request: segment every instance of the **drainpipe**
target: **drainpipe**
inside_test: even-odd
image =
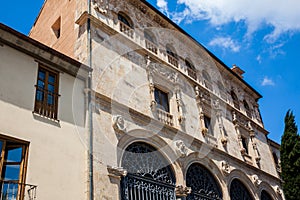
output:
[[[89,200],[93,200],[94,194],[93,170],[93,115],[92,84],[92,71],[91,69],[88,74],[88,86],[87,84],[88,90],[88,162],[88,183]],[[92,48],[91,27],[91,22],[90,18],[91,10],[91,0],[87,0],[88,5],[88,9],[87,30],[87,48],[88,62],[88,66],[92,69]]]

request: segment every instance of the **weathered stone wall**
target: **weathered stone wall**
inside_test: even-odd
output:
[[[153,11],[147,9],[146,14],[125,1],[120,2],[110,1],[109,5],[103,1],[99,1],[93,12],[94,17],[92,33],[93,43],[93,87],[96,92],[108,98],[108,108],[99,105],[99,115],[96,120],[100,131],[96,136],[95,150],[100,164],[95,166],[95,170],[107,174],[105,165],[121,167],[122,150],[131,143],[135,141],[144,141],[158,148],[169,160],[172,164],[179,184],[185,185],[184,179],[188,163],[199,162],[221,176],[215,178],[220,181],[225,199],[229,198],[228,189],[232,180],[237,176],[244,183],[255,198],[259,200],[260,190],[267,190],[274,198],[280,198],[276,192],[279,181],[268,146],[257,108],[257,94],[245,85],[231,73],[218,63],[200,46],[174,29],[171,25],[165,23],[163,19],[158,23],[153,21]],[[212,78],[212,87],[209,104],[204,106],[212,120],[213,129],[213,136],[202,134],[202,125],[199,118],[201,113],[197,104],[195,84],[201,88],[205,87],[202,70],[206,70]],[[166,129],[163,123],[159,122],[155,112],[151,108],[151,82],[157,87],[169,93],[170,112],[174,118],[174,125]],[[117,17],[119,10],[129,16],[135,27],[135,33],[132,39],[120,32]],[[149,27],[154,36],[158,46],[158,54],[154,55],[145,50],[143,32],[145,27]],[[179,65],[178,69],[168,63],[165,47],[168,43],[173,46],[179,59]],[[105,184],[113,184],[113,188],[103,187],[106,199],[114,199],[120,194],[110,193],[117,188],[118,184],[111,180],[101,177]],[[116,115],[122,116],[126,126],[126,130],[114,130],[111,123]],[[197,80],[192,80],[187,74],[185,63],[186,58],[192,62],[197,72]],[[189,152],[183,158],[178,155],[174,146],[177,140],[182,140]],[[243,156],[237,128],[243,136],[247,137],[249,152],[249,156]],[[230,93],[232,88],[240,100],[240,111],[234,108]],[[215,103],[220,103],[221,123],[225,130],[223,134],[216,113]],[[247,101],[252,112],[252,117],[248,119],[243,102],[244,98]],[[183,112],[179,113],[176,93],[178,86]],[[232,110],[242,116],[235,125]],[[224,85],[225,91],[219,91],[218,80]],[[165,152],[165,146],[171,147],[172,152]],[[220,92],[225,93],[225,98],[219,99]],[[205,148],[197,148],[203,143],[207,144]],[[179,122],[178,117],[184,117],[185,121]],[[225,136],[227,143],[223,145],[222,140]],[[137,112],[136,117],[130,110]],[[150,54],[150,61],[146,56]],[[254,135],[250,136],[252,131]]]
[[[240,179],[247,187],[255,199],[259,199],[260,192],[265,189],[275,199],[280,199],[280,183],[265,136],[266,132],[261,121],[257,101],[259,95],[249,87],[195,41],[185,35],[168,21],[155,11],[139,0],[125,0],[121,1],[113,0],[93,0],[91,17],[86,12],[86,1],[76,0],[76,11],[72,12],[74,29],[72,39],[68,41],[75,47],[66,50],[74,50],[74,57],[86,64],[89,57],[87,49],[87,18],[91,18],[93,83],[96,102],[94,118],[94,146],[95,198],[100,200],[105,199],[119,199],[119,190],[120,179],[125,173],[121,168],[122,152],[128,145],[136,141],[143,141],[152,145],[160,151],[171,164],[176,177],[177,185],[185,185],[185,176],[189,165],[194,162],[199,162],[209,169],[221,185],[224,199],[229,199],[229,189],[231,181],[235,178]],[[166,125],[159,119],[153,98],[153,85],[164,91],[169,95],[170,113],[173,117],[173,124]],[[156,53],[146,50],[144,32],[145,27],[152,34],[158,49]],[[119,11],[125,14],[130,20],[134,29],[121,32],[118,16]],[[170,65],[166,48],[167,44],[171,46],[178,59],[178,66]],[[32,33],[37,29],[43,29],[40,24],[50,13],[51,9],[45,7]],[[190,77],[185,61],[186,59],[194,65],[197,76],[196,80]],[[203,115],[210,116],[212,128],[208,133],[204,128]],[[238,98],[240,109],[234,108],[233,101],[230,95],[231,89],[235,92]],[[241,137],[246,137],[249,153],[244,155]],[[246,109],[242,104],[245,99],[249,105],[252,116],[247,118]],[[211,76],[211,88],[203,75],[203,69]],[[52,45],[53,38],[44,37],[48,45]],[[57,45],[52,47],[60,49]],[[224,86],[219,88],[219,83]]]

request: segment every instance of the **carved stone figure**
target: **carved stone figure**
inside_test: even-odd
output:
[[[177,187],[176,185],[175,193],[176,191],[176,196],[183,197],[187,196],[188,195],[191,193],[191,189],[192,188],[181,185],[178,185]]]
[[[121,131],[124,132],[126,131],[125,122],[122,116],[120,115],[116,115],[112,117],[113,124],[112,124],[114,129],[117,131]]]
[[[223,173],[227,175],[228,174],[230,173],[230,167],[227,161],[222,161],[221,164],[221,168]]]
[[[262,182],[257,175],[253,175],[252,178],[252,182],[253,180],[254,185],[258,187],[261,182]]]
[[[182,157],[186,157],[188,149],[187,148],[182,140],[179,140],[175,141],[176,154],[177,152],[178,156]]]

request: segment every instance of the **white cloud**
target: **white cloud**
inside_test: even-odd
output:
[[[274,86],[275,84],[273,80],[267,77],[264,77],[264,78],[261,84],[263,86]]]
[[[209,45],[212,46],[216,46],[231,50],[231,51],[235,52],[239,52],[240,48],[240,44],[239,46],[238,43],[234,41],[229,37],[219,37],[215,38],[209,42]]]
[[[265,36],[265,40],[270,43],[274,42],[283,33],[298,31],[300,31],[300,11],[299,13],[300,4],[300,0],[233,0],[177,0],[177,4],[185,5],[183,11],[175,13],[170,13],[173,20],[180,22],[183,20],[187,22],[198,20],[208,20],[212,25],[217,26],[223,25],[232,22],[244,22],[247,26],[247,32],[246,36],[250,36],[254,32],[258,30],[263,25],[269,25],[273,27],[273,31]],[[157,0],[157,6],[168,13],[167,4],[167,0]]]
[[[260,63],[262,62],[262,58],[261,55],[258,55],[256,58],[257,62]]]
[[[168,4],[166,0],[157,0],[157,5],[160,9],[160,11],[164,13],[169,17],[168,6]]]

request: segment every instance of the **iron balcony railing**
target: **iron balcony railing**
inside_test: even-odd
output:
[[[38,114],[39,115],[44,116],[48,118],[57,120],[58,106],[58,98],[60,95],[56,93],[54,93],[48,90],[41,88],[36,85],[36,96],[34,112]]]
[[[0,181],[1,185],[1,187],[0,200],[36,200],[36,196],[37,186],[35,185],[20,183],[16,181]]]

